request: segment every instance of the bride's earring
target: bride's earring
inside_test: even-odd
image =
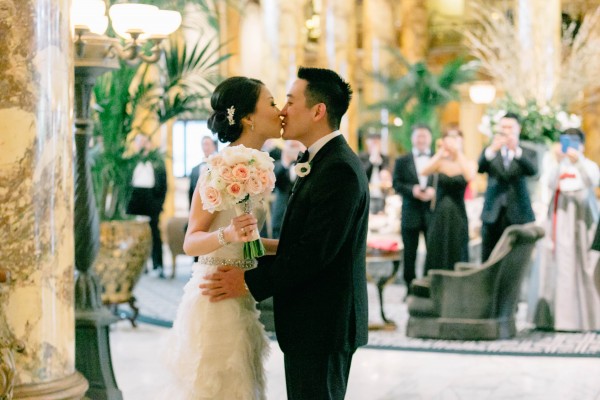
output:
[[[254,124],[252,121],[251,126],[251,131],[254,131]]]

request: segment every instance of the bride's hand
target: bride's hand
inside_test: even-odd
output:
[[[247,242],[251,240],[252,234],[257,229],[257,221],[255,217],[251,214],[243,214],[234,218],[233,218],[228,226],[225,230],[226,240],[229,242]]]

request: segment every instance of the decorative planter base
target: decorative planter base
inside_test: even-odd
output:
[[[21,385],[15,387],[13,400],[79,400],[83,398],[88,388],[88,383],[82,375],[77,372],[67,377],[59,380],[38,384]]]
[[[128,303],[134,312],[131,320],[134,325],[137,312],[133,290],[142,273],[151,250],[151,231],[147,220],[129,220],[125,221],[112,221],[102,222],[100,228],[100,249],[95,265],[95,269],[102,286],[102,302],[108,305],[115,306],[119,304]]]

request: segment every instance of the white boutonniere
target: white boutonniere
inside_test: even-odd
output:
[[[298,163],[294,166],[294,170],[297,176],[301,178],[306,176],[310,173],[311,169],[311,166],[309,162],[304,162],[302,163]]]

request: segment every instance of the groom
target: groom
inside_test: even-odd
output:
[[[301,141],[308,149],[300,163],[309,162],[310,172],[297,180],[291,194],[282,227],[280,240],[276,256],[262,260],[257,268],[244,272],[238,268],[221,267],[220,271],[207,277],[211,282],[200,286],[213,301],[244,295],[248,289],[255,300],[261,301],[273,295],[276,333],[284,356],[288,400],[325,399],[344,399],[352,357],[357,348],[367,343],[368,328],[365,260],[369,200],[368,183],[360,161],[339,131],[340,122],[349,105],[352,92],[348,84],[332,70],[301,67],[288,95],[288,100],[282,112],[285,139]]]

